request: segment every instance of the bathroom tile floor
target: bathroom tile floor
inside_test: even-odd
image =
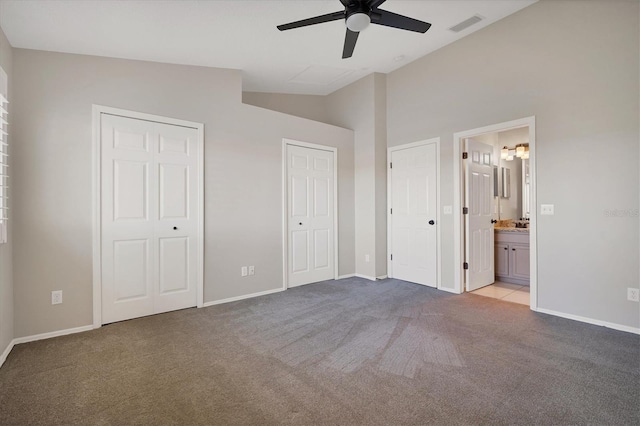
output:
[[[476,295],[499,299],[505,301],[522,304],[529,305],[530,301],[529,286],[525,285],[520,285],[496,281],[495,283],[481,288],[470,293]]]

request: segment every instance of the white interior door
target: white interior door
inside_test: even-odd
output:
[[[437,242],[436,221],[438,208],[437,203],[437,181],[436,144],[428,144],[391,152],[391,210],[392,232],[391,253],[392,277],[433,287],[437,287]]]
[[[197,129],[107,114],[101,114],[101,202],[102,324],[195,306],[197,305],[198,201],[198,168]]]
[[[465,250],[468,267],[466,278],[467,291],[471,291],[493,283],[495,279],[494,256],[494,232],[492,220],[493,174],[493,147],[467,138],[465,151],[469,154],[465,162],[465,206],[468,206],[468,212],[465,216]]]
[[[287,145],[287,196],[288,224],[287,235],[288,257],[287,265],[288,271],[288,286],[292,287],[334,278],[334,152],[292,145]]]

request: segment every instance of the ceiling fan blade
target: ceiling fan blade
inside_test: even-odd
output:
[[[378,9],[371,12],[371,23],[415,32],[425,33],[430,28],[431,24],[408,17],[383,10]]]
[[[352,55],[360,32],[354,32],[348,29],[347,28],[345,39],[343,51],[342,59],[350,58]]]
[[[370,8],[370,9],[374,9],[378,7],[387,0],[370,0],[368,4]]]
[[[318,16],[277,26],[277,28],[281,31],[297,28],[318,24],[346,18],[345,17],[345,11],[340,11],[332,13]]]
[[[353,0],[340,0],[340,1],[343,5],[344,7],[345,5],[345,9],[352,1]]]

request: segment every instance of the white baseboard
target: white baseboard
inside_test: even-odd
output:
[[[383,280],[388,278],[388,276],[386,275],[381,275],[383,276],[379,276],[375,279],[379,280]]]
[[[4,363],[9,354],[15,345],[25,343],[56,337],[88,331],[95,329],[92,324],[87,326],[84,326],[39,334],[35,335],[21,337],[13,339],[4,351],[0,357],[0,368]]]
[[[356,276],[355,274],[345,274],[347,275],[342,275],[337,277],[336,280],[346,279],[348,278],[352,278]]]
[[[15,338],[13,341],[14,344],[19,344],[31,342],[56,337],[88,331],[95,329],[92,324],[90,325],[73,328],[56,331],[34,335]]]
[[[250,294],[213,301],[203,303],[203,307],[207,307],[236,301],[262,296],[275,293],[285,291],[282,287],[277,289],[269,290]]]
[[[542,308],[532,309],[537,312],[547,314],[590,324],[604,327],[635,334],[640,334],[640,328],[633,327],[589,318],[571,314],[564,313],[547,309]]]
[[[13,348],[15,344],[15,339],[9,343],[9,344],[0,357],[0,367],[3,365],[6,360],[6,359]]]
[[[371,281],[375,281],[377,280],[376,277],[373,277],[361,274],[356,273],[355,276],[356,277],[366,279]]]

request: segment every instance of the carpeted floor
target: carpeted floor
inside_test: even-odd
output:
[[[636,425],[640,423],[640,336],[531,312],[528,307],[474,295],[455,295],[391,279],[375,283],[355,278],[314,284],[263,297],[201,309],[192,309],[117,323],[88,332],[15,346],[0,372],[0,425],[47,424],[113,425],[216,424],[268,425],[283,424],[381,425],[426,424],[563,424]]]

